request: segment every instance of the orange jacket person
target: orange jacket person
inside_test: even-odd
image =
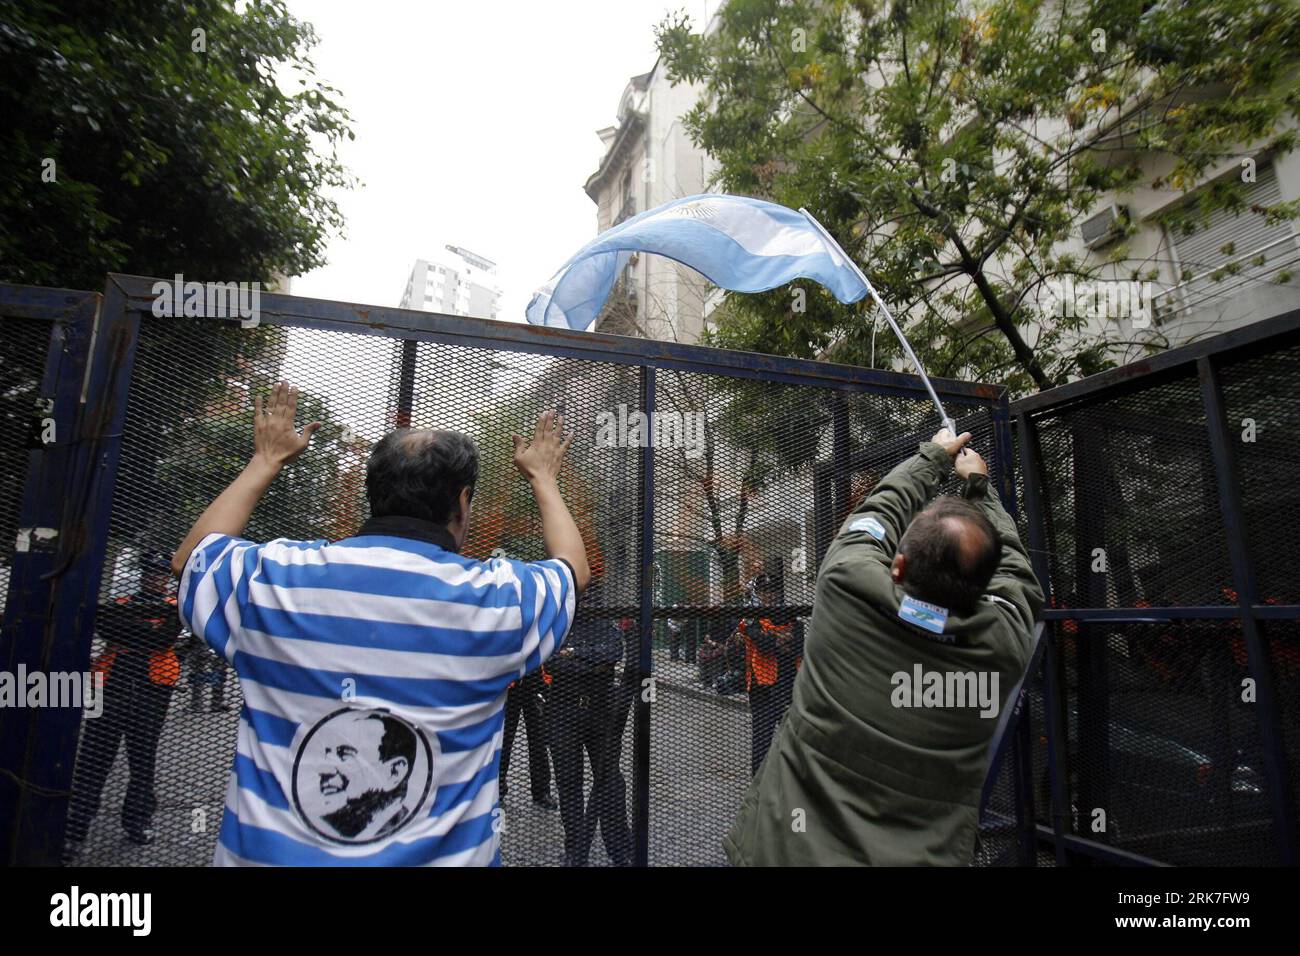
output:
[[[756,774],[769,747],[775,730],[791,703],[795,675],[801,662],[803,639],[802,622],[796,620],[778,624],[772,615],[752,617],[741,621],[736,630],[745,643],[745,676],[751,711],[751,772]],[[755,591],[761,605],[768,607],[779,605],[782,599],[782,585],[780,579],[763,573],[755,580]]]
[[[164,554],[146,553],[142,558],[139,591],[100,607],[95,626],[107,647],[92,663],[92,671],[103,676],[103,712],[96,718],[87,720],[79,751],[67,824],[68,862],[75,862],[100,804],[103,787],[116,757],[120,741],[124,739],[130,778],[121,811],[121,827],[130,841],[143,846],[153,841],[152,817],[155,808],[154,777],[158,742],[173,689],[180,680],[181,666],[173,646],[181,628],[171,587],[170,562]]]

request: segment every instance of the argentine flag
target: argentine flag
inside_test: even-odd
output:
[[[640,214],[603,233],[576,253],[533,298],[525,311],[528,323],[584,331],[594,322],[622,269],[634,252],[646,252],[673,259],[697,271],[719,287],[738,292],[761,292],[800,278],[813,279],[829,289],[841,303],[854,303],[870,292],[858,269],[809,217],[781,205],[742,196],[703,194],[673,201]]]

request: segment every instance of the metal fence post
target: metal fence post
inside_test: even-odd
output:
[[[1282,863],[1289,866],[1297,861],[1297,833],[1294,801],[1278,717],[1275,692],[1266,648],[1261,638],[1253,605],[1258,602],[1258,588],[1251,555],[1246,540],[1246,526],[1236,459],[1231,443],[1221,387],[1216,367],[1210,357],[1202,356],[1196,363],[1218,484],[1218,492],[1224,524],[1248,666],[1256,688],[1256,703],[1263,761]]]
[[[1036,824],[1032,775],[1032,708],[1022,707],[1012,741],[1012,782],[1015,806],[1015,815],[1021,865],[1032,866],[1037,863]],[[1013,520],[1018,516],[1015,489],[1015,450],[1010,418],[1008,396],[1005,391],[990,408],[993,430],[994,456],[994,476],[999,497],[1005,509]],[[1031,676],[1027,673],[1022,680],[1028,681]]]
[[[399,373],[398,386],[393,424],[395,428],[411,428],[413,415],[414,391],[417,362],[417,340],[405,337],[400,344]]]
[[[22,667],[48,672],[52,663],[63,663],[61,649],[50,628],[59,549],[72,528],[64,521],[69,499],[68,488],[76,453],[76,428],[88,349],[100,298],[95,293],[70,293],[13,286],[0,288],[0,314],[16,319],[55,306],[63,313],[51,323],[39,396],[51,403],[47,416],[55,423],[52,443],[27,453],[28,466],[16,522],[20,532],[11,560],[9,586],[0,637],[0,662],[12,674]],[[0,712],[0,809],[0,859],[12,864],[21,861],[18,820],[23,791],[29,784],[28,771],[34,740],[30,730],[36,711],[4,707]]]
[[[993,429],[994,453],[994,478],[999,496],[1004,508],[1014,520],[1017,516],[1018,505],[1016,498],[1015,475],[1015,441],[1012,433],[1008,394],[1004,391],[997,402],[990,407]]]
[[[1062,672],[1058,655],[1056,626],[1050,622],[1043,637],[1045,648],[1043,659],[1044,713],[1047,733],[1048,767],[1050,786],[1051,821],[1057,865],[1067,865],[1064,835],[1070,796],[1068,788],[1067,745],[1064,715],[1067,703],[1060,678]],[[1044,503],[1040,485],[1041,458],[1036,427],[1027,413],[1019,412],[1016,416],[1021,455],[1030,560],[1048,603],[1051,597],[1051,582]]]
[[[834,512],[828,536],[828,541],[834,538],[839,529],[839,524],[846,519],[851,507],[850,501],[852,488],[850,468],[850,428],[847,399],[843,393],[837,391],[832,394],[833,428],[834,486]]]
[[[60,549],[53,568],[46,574],[52,582],[51,611],[45,632],[44,665],[47,670],[85,672],[89,669],[90,649],[106,550],[112,501],[128,392],[138,335],[139,317],[126,309],[126,297],[110,275],[95,327],[76,435],[77,448],[70,476]],[[46,708],[32,716],[24,774],[25,783],[15,814],[14,863],[46,866],[59,861],[83,711],[73,708]]]
[[[636,690],[634,732],[634,792],[633,809],[634,865],[648,867],[649,819],[651,695],[646,695],[646,687],[653,687],[653,590],[652,569],[654,554],[654,448],[648,440],[642,451],[642,466],[640,478],[641,530],[639,573],[639,686]],[[647,420],[651,420],[655,405],[655,366],[644,365],[641,377],[641,403]]]
[[[1099,807],[1113,813],[1110,798],[1112,762],[1110,703],[1110,659],[1108,638],[1101,624],[1080,620],[1076,631],[1078,758],[1075,797],[1080,818]],[[1105,513],[1081,507],[1090,489],[1106,487],[1105,436],[1097,423],[1076,420],[1071,428],[1075,513],[1075,605],[1090,608],[1106,607],[1107,602],[1105,578],[1093,570],[1095,550],[1100,549],[1109,555]]]

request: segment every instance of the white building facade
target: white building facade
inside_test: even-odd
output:
[[[672,200],[707,191],[716,163],[692,143],[681,118],[697,104],[703,87],[687,83],[671,84],[663,62],[657,62],[651,71],[631,78],[618,101],[617,124],[597,131],[606,149],[598,168],[583,187],[597,207],[596,232],[602,232],[635,215]],[[670,260],[654,256],[632,256],[596,326],[597,330],[693,344],[699,339],[708,313],[716,301],[712,286],[697,273]]]
[[[447,255],[431,260],[417,259],[409,274],[399,307],[404,308],[496,320],[499,310],[501,291],[494,262],[458,246],[446,245]]]

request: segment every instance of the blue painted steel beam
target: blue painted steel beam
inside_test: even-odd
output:
[[[1196,374],[1197,361],[1205,357],[1235,353],[1234,358],[1260,351],[1276,351],[1288,341],[1300,341],[1300,309],[1289,312],[1107,370],[1067,384],[1021,398],[1012,403],[1012,412],[1034,414],[1048,410],[1059,411],[1068,405],[1073,408],[1099,401],[1109,401],[1123,394],[1149,388],[1166,378]]]
[[[1238,605],[1220,605],[1216,606],[1195,606],[1127,608],[1049,608],[1044,610],[1043,618],[1047,620],[1073,620],[1085,622],[1144,623],[1158,623],[1177,620],[1236,620],[1241,614]],[[1287,620],[1300,618],[1300,605],[1277,605],[1249,604],[1249,610],[1259,619]]]
[[[1210,357],[1202,356],[1197,363],[1230,561],[1232,569],[1248,669],[1256,687],[1256,709],[1264,769],[1283,865],[1295,865],[1300,849],[1295,800],[1281,728],[1275,688],[1268,656],[1252,607],[1258,600],[1258,589],[1254,566],[1247,540],[1247,529],[1240,492],[1239,472],[1216,367]]]
[[[645,867],[649,865],[650,729],[652,704],[646,692],[647,682],[653,688],[653,577],[655,504],[654,485],[654,449],[648,446],[641,449],[641,465],[640,486],[642,509],[639,571],[640,609],[638,626],[639,648],[639,671],[634,703],[633,804],[634,866]],[[656,405],[656,379],[654,366],[647,366],[642,369],[641,400],[647,418],[651,418]]]
[[[1164,868],[1170,865],[1146,856],[1119,849],[1084,838],[1073,835],[1066,835],[1061,844],[1070,853],[1090,857],[1115,866],[1148,867]],[[1051,831],[1040,825],[1037,830],[1041,838],[1047,842],[1053,839]]]
[[[557,356],[626,365],[646,365],[708,374],[899,395],[929,402],[919,377],[889,371],[593,332],[584,332],[410,310],[319,300],[273,293],[260,294],[261,321],[268,324],[367,334],[388,338],[406,337],[452,345]],[[1006,393],[1004,386],[932,378],[931,382],[941,396],[974,405],[990,404]],[[151,315],[154,283],[171,280],[113,274],[108,279],[126,298],[128,310]]]
[[[54,441],[48,446],[28,451],[26,477],[17,516],[17,528],[28,529],[26,549],[14,549],[11,558],[9,586],[0,637],[0,667],[14,675],[22,665],[29,673],[85,670],[49,626],[54,607],[58,567],[74,532],[68,520],[69,488],[77,446],[75,441],[86,357],[99,302],[98,294],[21,286],[0,286],[0,317],[50,321],[50,334],[38,396],[53,401]],[[36,711],[3,707],[0,711],[0,842],[0,859],[12,864],[22,859],[20,823],[24,790],[39,785],[40,772],[31,770],[33,755],[44,748],[32,729]],[[53,538],[29,533],[35,528],[54,530]]]
[[[75,438],[76,447],[60,538],[63,543],[54,567],[46,575],[53,585],[45,635],[49,649],[49,670],[88,671],[91,643],[106,550],[113,492],[140,317],[126,311],[124,296],[109,282],[94,327]],[[80,709],[49,709],[34,714],[29,734],[31,742],[25,775],[28,786],[20,795],[16,816],[15,863],[45,865],[57,862],[62,845],[82,713]]]

